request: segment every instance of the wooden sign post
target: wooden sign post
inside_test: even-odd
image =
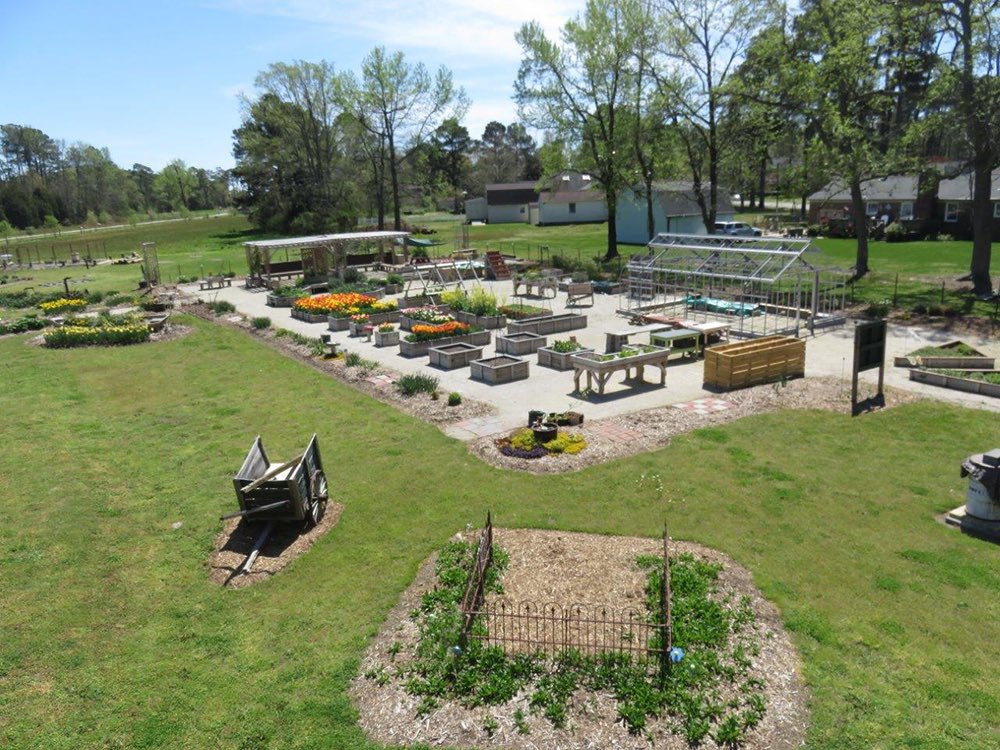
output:
[[[869,410],[874,406],[884,406],[884,370],[887,324],[885,320],[857,324],[855,328],[853,373],[851,397],[852,417],[862,412]],[[879,368],[877,393],[875,397],[867,399],[861,404],[858,403],[858,384],[859,372]]]

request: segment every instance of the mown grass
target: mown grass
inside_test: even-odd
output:
[[[933,403],[915,404],[856,419],[823,412],[779,412],[681,436],[664,450],[561,476],[529,476],[489,468],[439,432],[272,352],[245,335],[188,319],[195,331],[180,340],[122,348],[54,351],[26,345],[26,336],[1,339],[0,438],[0,748],[366,748],[347,690],[363,649],[423,559],[467,523],[480,524],[489,508],[500,525],[656,536],[666,523],[672,535],[722,549],[751,570],[765,594],[779,606],[804,659],[804,674],[813,695],[810,748],[999,747],[1000,684],[992,677],[1000,652],[1000,549],[946,529],[933,516],[963,502],[960,459],[996,445],[996,415]],[[273,580],[243,591],[221,590],[208,582],[206,562],[222,513],[235,507],[230,479],[257,433],[275,458],[293,455],[317,431],[333,495],[347,506],[337,528]],[[664,492],[650,493],[637,479],[650,471],[666,478]]]

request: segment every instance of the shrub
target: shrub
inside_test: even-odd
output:
[[[63,326],[52,330],[43,335],[46,346],[54,348],[68,348],[95,345],[105,346],[114,345],[127,345],[148,341],[151,333],[149,326],[143,323],[120,324],[89,326]]]
[[[219,300],[208,303],[208,307],[217,315],[236,312],[235,306],[230,302],[223,300]]]
[[[0,335],[20,333],[32,330],[40,330],[48,325],[46,320],[32,316],[21,318],[21,319],[4,322],[0,321]]]
[[[895,222],[885,227],[885,238],[886,242],[901,242],[907,239],[907,232],[904,226],[899,222]]]
[[[554,439],[544,444],[545,449],[552,453],[559,453],[576,454],[583,450],[586,446],[586,442],[581,435],[564,432],[560,432]]]
[[[448,406],[459,406],[462,402],[462,397],[460,393],[456,392],[450,392],[448,399]]]
[[[265,316],[260,317],[254,317],[251,319],[251,323],[254,328],[258,330],[262,330],[267,329],[271,327],[272,322],[270,318]]]
[[[386,277],[386,284],[395,285],[401,285],[405,283],[405,279],[402,275],[395,273],[389,273]]]
[[[439,383],[439,378],[423,374],[408,374],[400,377],[396,384],[398,390],[405,396],[412,396],[418,393],[425,392],[429,394],[436,391]]]
[[[889,300],[885,300],[877,302],[873,302],[869,304],[865,311],[866,316],[873,318],[884,318],[888,313],[891,306]]]
[[[127,294],[110,294],[103,299],[104,303],[110,307],[114,307],[124,305],[133,305],[136,301],[134,296]]]

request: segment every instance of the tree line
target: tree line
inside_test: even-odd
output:
[[[515,86],[519,123],[490,123],[476,140],[461,123],[469,100],[444,66],[434,73],[378,46],[363,60],[360,72],[338,71],[331,62],[275,64],[258,76],[256,96],[245,99],[243,122],[234,134],[235,175],[244,187],[236,199],[258,225],[276,231],[315,231],[352,227],[361,215],[380,228],[401,226],[402,207],[450,204],[457,210],[462,197],[480,195],[488,182],[541,179],[569,166],[594,174],[606,192],[608,207],[607,256],[616,256],[616,198],[626,186],[645,196],[651,232],[655,182],[682,178],[691,184],[707,230],[713,231],[723,185],[762,208],[766,191],[805,197],[836,176],[849,188],[856,216],[866,216],[861,187],[865,180],[946,162],[945,178],[969,169],[974,174],[972,279],[977,293],[990,293],[991,171],[1000,165],[1000,0],[911,0],[905,3],[873,3],[860,0],[801,0],[795,8],[777,0],[589,0],[554,40],[535,22],[525,22],[515,36],[523,55]],[[867,225],[859,220],[856,274],[868,272]],[[546,134],[540,147],[528,133],[529,126]]]
[[[187,165],[175,159],[158,172],[138,162],[129,169],[120,168],[112,159],[108,149],[81,143],[67,145],[28,125],[0,124],[0,224],[18,229],[41,228],[56,230],[60,227],[126,221],[162,212],[181,212],[230,206],[229,171],[222,169],[208,170]]]

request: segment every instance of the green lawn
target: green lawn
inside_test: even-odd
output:
[[[957,466],[966,455],[996,446],[996,415],[927,402],[855,419],[823,412],[775,413],[679,437],[666,449],[568,475],[534,476],[501,472],[470,457],[463,445],[231,330],[187,319],[195,332],[180,340],[125,348],[53,351],[26,345],[24,336],[1,339],[0,443],[0,748],[367,748],[346,691],[363,649],[423,559],[468,523],[479,525],[490,508],[498,525],[656,536],[665,522],[673,536],[718,547],[749,568],[765,594],[779,606],[801,652],[813,699],[810,748],[1000,748],[1000,685],[994,674],[1000,651],[1000,548],[961,535],[933,520],[965,497]],[[222,513],[235,507],[231,478],[258,432],[276,458],[293,455],[317,431],[334,495],[347,506],[338,526],[275,579],[247,590],[221,590],[208,582],[206,562]],[[649,470],[666,478],[666,496],[653,495],[635,480]]]

